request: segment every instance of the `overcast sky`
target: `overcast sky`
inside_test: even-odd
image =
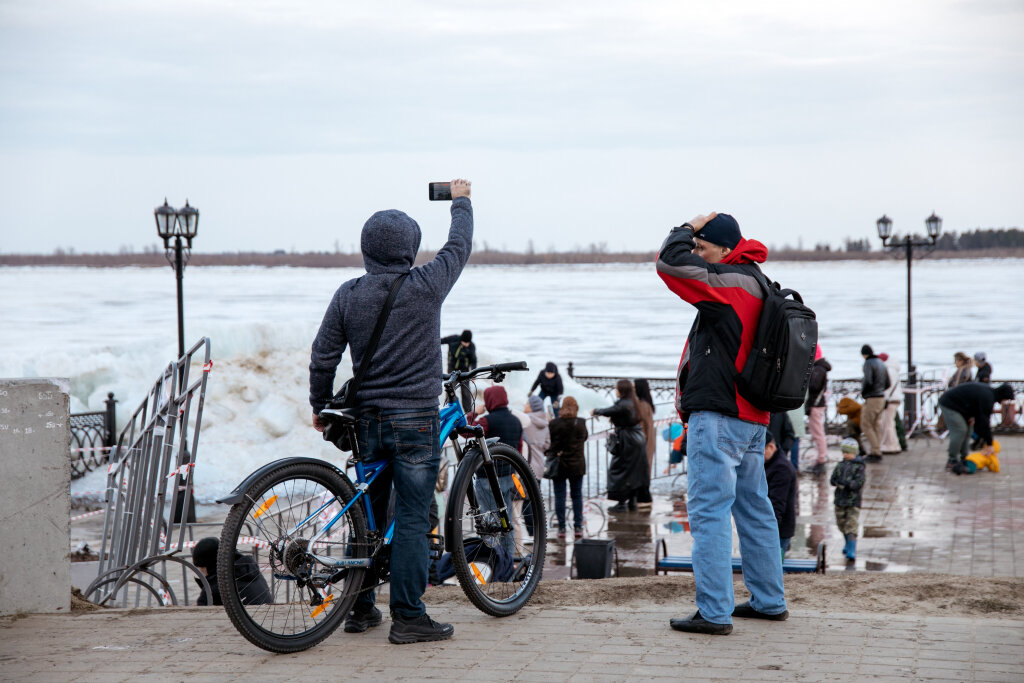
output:
[[[670,226],[712,209],[733,213],[746,235],[777,246],[875,236],[874,220],[888,212],[896,231],[923,230],[923,219],[936,210],[948,230],[1024,225],[1024,3],[1019,0],[808,2],[445,1],[353,2],[290,0],[112,1],[0,0],[0,252],[105,251],[156,244],[152,211],[166,196],[174,207],[188,199],[202,211],[196,251],[350,249],[369,213],[382,208],[404,209],[422,224],[425,244],[436,248],[447,234],[447,205],[426,201],[428,180],[473,179],[477,242],[513,249],[567,248],[602,241],[611,249],[656,249]]]

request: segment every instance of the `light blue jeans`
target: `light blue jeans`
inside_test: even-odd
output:
[[[693,540],[693,565],[696,588],[696,603],[702,617],[711,623],[731,624],[734,601],[732,566],[732,527],[730,515],[735,518],[742,561],[743,580],[751,595],[751,607],[766,614],[777,614],[786,610],[778,527],[769,498],[764,468],[765,426],[711,412],[695,412],[690,415],[687,445],[688,475],[688,510]]]

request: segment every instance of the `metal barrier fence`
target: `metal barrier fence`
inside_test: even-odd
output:
[[[76,479],[106,464],[115,442],[116,426],[116,400],[113,393],[108,393],[105,403],[105,410],[91,412],[70,414],[71,443],[70,450],[71,478]]]
[[[209,338],[203,338],[175,362],[167,366],[121,432],[108,469],[105,512],[97,577],[83,594],[93,602],[126,606],[133,592],[135,606],[139,606],[144,595],[148,606],[154,603],[165,605],[178,604],[178,599],[167,578],[168,562],[182,565],[184,601],[188,602],[188,572],[195,574],[203,590],[210,591],[205,576],[187,560],[175,555],[193,544],[186,513],[192,505],[193,478],[208,376],[212,367]],[[193,371],[198,371],[199,377],[192,381]],[[201,360],[196,357],[202,349]]]
[[[918,394],[917,421],[912,425],[905,425],[908,434],[934,431],[939,415],[937,400],[947,388],[945,378],[921,374],[914,389],[908,388],[906,376],[901,381],[904,392]],[[826,399],[826,430],[830,433],[839,434],[846,432],[845,417],[838,413],[838,401],[848,397],[860,402],[861,378],[856,378],[830,379]],[[991,384],[996,385],[1006,382],[1013,386],[1016,396],[1012,406],[1004,406],[1003,412],[993,415],[993,429],[997,431],[1016,432],[1024,431],[1024,380],[994,380]],[[615,384],[620,377],[575,375],[571,361],[568,365],[568,375],[581,385],[609,396],[614,396]],[[653,396],[660,401],[673,401],[675,397],[676,378],[645,378],[649,382]]]

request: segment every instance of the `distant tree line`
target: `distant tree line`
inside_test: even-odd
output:
[[[586,264],[591,263],[646,263],[655,260],[656,251],[635,252],[611,251],[605,242],[595,243],[565,251],[556,251],[552,246],[546,251],[536,251],[531,240],[525,252],[494,248],[486,242],[475,244],[470,263],[482,265]],[[300,252],[277,250],[271,253],[259,252],[192,253],[188,265],[203,266],[230,266],[361,267],[363,263],[361,253],[342,253],[335,244],[334,252]],[[39,266],[70,265],[91,267],[162,266],[168,264],[162,249],[147,246],[141,253],[123,245],[117,253],[81,254],[70,248],[58,248],[51,254],[0,254],[0,266]],[[1024,231],[1015,227],[944,233],[937,241],[935,253],[939,257],[972,256],[1003,256],[1024,257]],[[848,239],[843,247],[834,249],[827,243],[818,243],[810,250],[785,245],[768,249],[772,261],[797,261],[875,259],[887,257],[879,242],[869,239]],[[425,249],[418,254],[417,263],[423,263],[433,258],[436,252]],[[903,237],[894,235],[889,244],[898,242]],[[919,235],[914,235],[915,239],[925,239]]]

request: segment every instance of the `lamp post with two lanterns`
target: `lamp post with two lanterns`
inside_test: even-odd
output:
[[[154,210],[158,236],[163,239],[166,258],[176,272],[177,288],[178,342],[178,358],[183,357],[185,352],[184,339],[183,304],[183,276],[184,268],[189,259],[193,239],[197,234],[199,211],[195,208],[190,206],[187,199],[185,207],[177,210],[169,206],[165,197],[165,203]]]
[[[904,249],[906,254],[907,276],[907,335],[908,391],[905,398],[904,423],[909,427],[916,422],[917,402],[916,386],[917,382],[916,370],[912,357],[912,321],[911,276],[913,252],[915,247],[934,248],[941,231],[942,219],[933,213],[925,221],[928,236],[928,240],[916,239],[909,233],[902,238],[888,242],[892,237],[892,220],[884,215],[876,221],[878,235],[884,247],[892,249]]]

